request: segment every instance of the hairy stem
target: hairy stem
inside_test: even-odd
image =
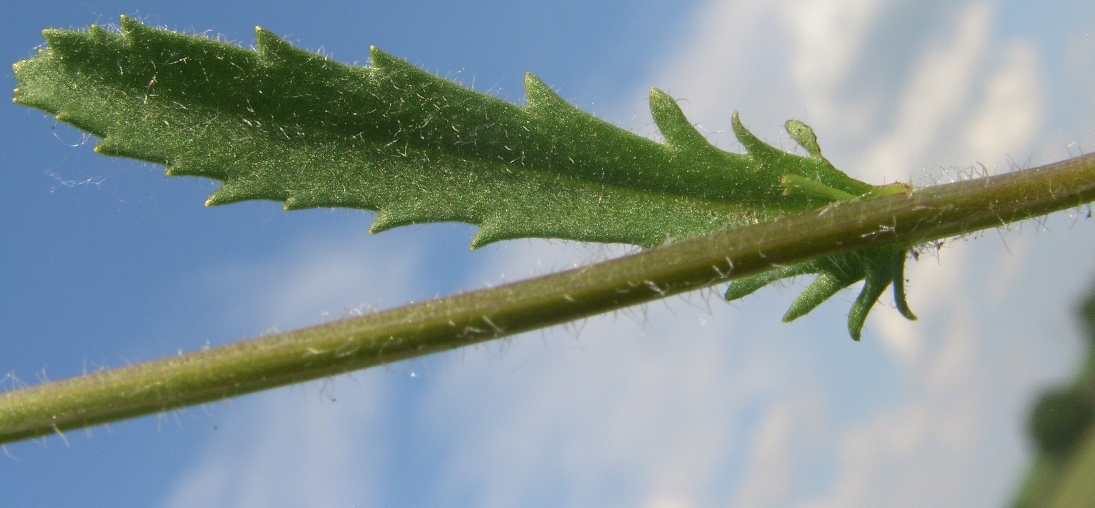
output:
[[[9,392],[0,396],[0,444],[203,403],[448,350],[618,309],[823,256],[880,245],[911,246],[928,241],[967,233],[1083,205],[1095,200],[1095,154],[1027,170],[828,207],[817,211],[699,237],[595,265],[305,329]]]

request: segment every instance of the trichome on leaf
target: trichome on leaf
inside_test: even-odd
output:
[[[573,107],[532,74],[525,75],[527,106],[511,104],[440,78],[373,48],[370,67],[348,66],[294,47],[263,28],[256,29],[257,49],[253,51],[215,40],[149,27],[123,16],[119,34],[94,26],[87,32],[51,29],[43,32],[49,48],[15,66],[15,103],[43,110],[103,140],[95,151],[165,165],[168,175],[202,176],[225,182],[206,202],[209,206],[258,199],[282,201],[286,209],[345,207],[378,211],[371,233],[415,223],[458,221],[479,225],[472,248],[507,239],[533,237],[633,244],[645,248],[816,209],[838,202],[909,190],[901,184],[876,187],[846,176],[822,156],[814,131],[800,121],[789,121],[785,128],[809,156],[787,153],[758,140],[734,114],[731,126],[747,154],[728,153],[713,146],[693,127],[671,96],[652,88],[649,108],[666,142],[659,143],[615,127]],[[866,281],[849,314],[849,332],[858,340],[869,309],[891,283],[898,311],[914,320],[905,300],[902,277],[907,245],[870,248],[777,269],[735,281],[725,295],[732,301],[779,279],[813,273],[818,279],[793,303],[783,320],[796,319],[854,282]]]

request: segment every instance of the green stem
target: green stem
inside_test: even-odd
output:
[[[959,235],[1078,206],[1095,200],[1095,154],[1032,169],[833,206],[821,210],[696,238],[595,265],[305,329],[9,392],[0,396],[0,444],[188,406],[440,352],[630,306],[822,256],[884,244],[912,246],[925,241]]]

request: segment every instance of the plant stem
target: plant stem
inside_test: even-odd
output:
[[[444,351],[647,302],[821,256],[887,244],[908,246],[997,226],[1079,206],[1095,200],[1095,158],[1093,154],[1032,169],[833,206],[813,212],[695,238],[618,259],[532,279],[258,339],[0,394],[0,444],[179,408]]]

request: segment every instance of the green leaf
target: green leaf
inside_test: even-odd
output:
[[[107,155],[129,157],[165,165],[169,175],[201,176],[225,182],[205,203],[211,206],[256,199],[283,201],[286,209],[346,207],[378,211],[371,232],[417,223],[457,221],[479,225],[472,248],[507,239],[533,237],[634,244],[646,248],[849,201],[893,192],[891,187],[874,187],[843,174],[823,157],[814,132],[799,120],[786,123],[789,134],[809,153],[808,157],[780,151],[756,138],[734,114],[732,126],[747,154],[729,153],[715,148],[690,124],[674,99],[652,88],[649,108],[666,142],[659,143],[615,127],[573,107],[532,74],[525,76],[527,106],[517,106],[440,78],[373,48],[370,68],[348,66],[294,47],[264,29],[257,29],[255,52],[212,39],[152,28],[122,16],[120,34],[94,26],[88,32],[45,30],[49,49],[15,65],[16,103],[45,111],[102,139],[95,151]],[[727,299],[739,298],[778,278],[817,273],[819,278],[792,306],[784,320],[803,315],[846,286],[867,280],[849,316],[849,331],[857,340],[869,309],[892,282],[898,307],[910,319],[901,284],[907,246],[886,246],[830,257],[742,279],[727,291]]]

